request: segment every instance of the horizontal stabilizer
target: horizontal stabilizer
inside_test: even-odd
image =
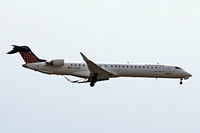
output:
[[[14,54],[18,52],[30,52],[31,51],[29,47],[25,46],[23,46],[11,45],[13,46],[13,50],[10,51],[6,54]]]

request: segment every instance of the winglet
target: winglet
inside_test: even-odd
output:
[[[84,60],[86,61],[90,60],[81,52],[80,53],[81,55]]]

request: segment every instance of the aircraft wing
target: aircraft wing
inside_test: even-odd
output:
[[[97,74],[97,81],[102,80],[104,80],[109,79],[109,78],[112,74],[100,67],[96,64],[90,60],[82,53],[80,53],[83,58],[83,59],[86,63],[90,72],[90,76],[88,80],[93,80],[91,79],[94,74]]]

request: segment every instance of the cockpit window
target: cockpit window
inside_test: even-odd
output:
[[[179,67],[175,67],[175,69],[182,69]]]

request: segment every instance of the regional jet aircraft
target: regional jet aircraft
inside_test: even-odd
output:
[[[47,61],[43,59],[39,59],[31,50],[28,46],[21,46],[13,45],[13,50],[12,50],[6,54],[13,54],[19,52],[25,62],[22,66],[26,68],[34,70],[43,73],[47,74],[64,75],[69,75],[79,77],[83,80],[79,80],[73,81],[71,80],[65,76],[65,77],[69,82],[74,83],[90,83],[90,86],[93,87],[97,81],[109,80],[109,78],[124,77],[137,77],[158,78],[169,78],[180,79],[180,84],[182,84],[183,79],[187,79],[192,76],[192,75],[181,68],[176,66],[156,65],[144,65],[128,64],[106,63],[95,63],[87,58],[83,53],[80,53],[85,63],[73,62],[64,63],[64,59],[56,59],[49,61]]]

